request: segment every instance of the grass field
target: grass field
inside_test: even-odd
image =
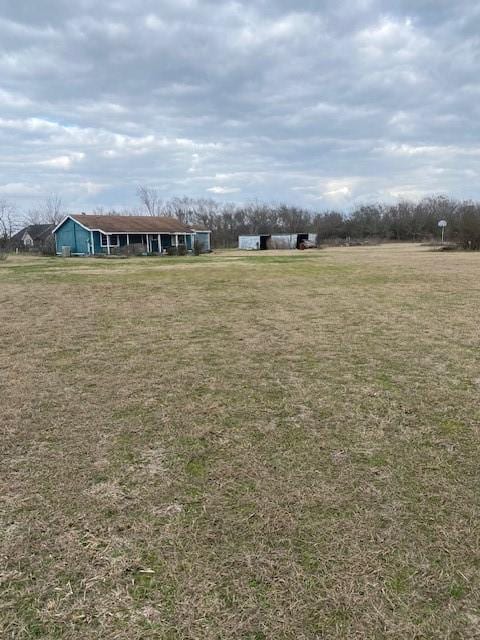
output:
[[[0,263],[0,424],[1,429],[0,632],[1,638],[138,639],[411,639],[480,638],[480,400],[480,256],[472,253],[436,253],[411,245],[252,254],[229,252],[203,257],[118,260],[15,258]]]

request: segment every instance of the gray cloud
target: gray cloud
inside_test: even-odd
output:
[[[137,183],[159,186],[164,196],[185,195],[242,201],[255,198],[293,202],[312,207],[342,207],[372,199],[418,198],[431,193],[446,193],[461,197],[480,197],[479,85],[479,46],[480,6],[473,0],[334,1],[288,0],[220,3],[209,0],[111,0],[107,2],[44,0],[40,3],[0,1],[0,194],[31,204],[53,189],[61,194],[71,209],[132,204]]]

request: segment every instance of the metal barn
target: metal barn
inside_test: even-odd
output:
[[[239,236],[238,248],[245,250],[289,249],[301,249],[303,242],[307,241],[316,245],[316,234],[302,233],[296,233],[294,234],[271,234],[243,235]]]

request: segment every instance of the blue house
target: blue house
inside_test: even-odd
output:
[[[53,230],[57,254],[62,254],[63,247],[69,247],[72,255],[86,255],[111,254],[128,252],[129,248],[145,253],[165,253],[169,247],[179,247],[183,245],[187,251],[192,251],[195,242],[201,243],[203,251],[211,251],[210,231],[199,227],[191,228],[174,218],[166,217],[99,215],[76,214],[66,216]]]

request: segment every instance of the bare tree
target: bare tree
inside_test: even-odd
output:
[[[63,209],[63,205],[61,197],[56,193],[52,193],[45,199],[45,212],[46,222],[52,224],[57,224],[61,221],[64,216]]]
[[[28,210],[23,217],[23,222],[24,226],[41,224],[44,222],[43,217],[43,211],[39,208],[34,208]]]
[[[160,216],[164,215],[163,210],[163,204],[157,189],[148,187],[144,185],[139,185],[137,188],[137,195],[139,198],[141,203],[146,210],[149,216]]]
[[[0,247],[7,247],[15,231],[15,224],[14,220],[15,206],[10,202],[0,198]]]
[[[42,203],[36,208],[28,211],[24,219],[25,224],[58,224],[63,218],[65,214],[61,197],[57,193],[53,192],[46,197],[43,203]]]

